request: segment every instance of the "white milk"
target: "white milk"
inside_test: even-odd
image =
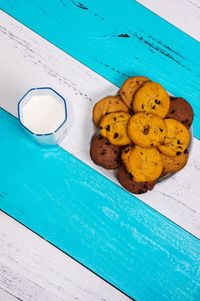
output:
[[[32,132],[36,134],[45,134],[52,133],[64,122],[65,118],[65,110],[64,103],[57,100],[53,95],[49,94],[43,94],[45,95],[38,94],[40,95],[33,95],[24,105],[21,112],[22,114],[22,121],[25,127],[26,127]]]

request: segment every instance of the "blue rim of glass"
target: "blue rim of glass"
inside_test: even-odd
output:
[[[37,88],[33,88],[29,89],[19,101],[18,104],[18,118],[20,123],[27,131],[36,136],[48,136],[53,134],[57,132],[63,125],[66,122],[67,118],[67,107],[66,100],[56,91],[53,88],[49,87],[41,87]],[[57,128],[54,132],[45,134],[38,134],[34,133],[23,124],[21,120],[20,109],[20,104],[24,99],[31,91],[35,91],[36,90],[49,90],[53,91],[56,94],[62,99],[64,103],[65,113],[65,118],[61,125]]]

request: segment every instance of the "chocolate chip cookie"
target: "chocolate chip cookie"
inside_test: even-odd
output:
[[[129,173],[127,171],[124,165],[122,165],[119,167],[118,174],[118,179],[121,185],[127,190],[132,193],[136,194],[140,194],[145,193],[149,190],[152,190],[156,183],[155,181],[153,182],[135,182],[132,175]]]
[[[135,182],[150,182],[154,181],[159,178],[162,172],[163,168],[163,164],[161,156],[159,152],[156,148],[143,148],[137,145],[135,145],[130,148],[125,148],[122,152],[122,160],[125,166],[127,171],[132,175]]]
[[[107,96],[96,103],[93,109],[93,121],[97,127],[98,126],[102,117],[109,113],[121,111],[126,112],[130,111],[129,110],[127,106],[126,106],[120,98],[119,96]]]
[[[100,132],[102,136],[107,138],[111,144],[118,145],[120,146],[129,144],[131,142],[127,134],[127,129],[126,131],[127,124],[131,116],[130,114],[123,112],[117,112],[115,113],[111,113],[107,115],[106,115],[101,119],[100,126]]]
[[[124,103],[131,109],[132,109],[132,103],[133,97],[136,91],[146,82],[150,81],[147,77],[141,76],[134,76],[136,77],[131,77],[126,80],[123,84],[120,90],[119,89],[119,94]]]
[[[183,124],[176,120],[168,118],[164,120],[167,128],[167,133],[165,141],[162,145],[158,146],[159,150],[165,155],[171,157],[178,156],[182,154],[187,148],[190,142],[190,133],[186,127]]]
[[[146,113],[137,113],[130,118],[127,126],[127,130],[129,138],[136,144],[140,146],[145,148],[157,146],[164,142],[166,135],[166,131],[167,131],[165,123],[163,119],[158,116]]]
[[[194,115],[191,105],[184,99],[180,97],[176,98],[177,97],[170,97],[170,106],[169,111],[166,117],[174,119],[180,122],[184,125],[189,129],[192,123]]]
[[[121,163],[121,149],[119,146],[113,145],[105,138],[100,135],[99,135],[92,138],[90,149],[90,156],[92,160],[94,163],[107,169],[114,169],[118,168]]]
[[[143,84],[143,85],[135,94],[133,98],[133,110],[135,113],[140,112],[145,112],[160,116],[162,118],[163,118],[168,114],[170,103],[170,99],[167,93],[163,87],[159,84],[154,82],[147,82]]]

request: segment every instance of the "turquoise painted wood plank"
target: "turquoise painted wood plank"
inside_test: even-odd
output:
[[[43,150],[27,141],[17,127],[16,121],[2,112],[1,116],[3,133],[0,137],[5,144],[0,152],[3,178],[1,188],[1,207],[16,218],[77,259],[137,300],[199,300],[198,241],[193,237],[159,215],[136,199],[132,197],[60,149]],[[143,73],[162,83],[173,93],[188,97],[195,110],[195,135],[199,138],[199,111],[198,96],[199,44],[170,25],[138,5],[137,3],[127,0],[122,3],[118,1],[85,1],[81,4],[75,1],[21,1],[0,1],[1,7],[17,19],[31,28],[117,85],[128,75]],[[8,134],[12,140],[6,139]],[[14,183],[11,190],[10,182]]]
[[[103,76],[115,84],[120,85],[127,76],[138,74],[144,74],[161,83],[171,92],[175,95],[187,98],[193,106],[195,112],[194,133],[198,139],[200,136],[200,91],[199,87],[200,71],[200,44],[195,40],[143,7],[135,1],[129,0],[120,1],[120,0],[111,1],[99,0],[94,1],[88,0],[83,0],[80,4],[77,0],[67,1],[68,0],[41,1],[37,0],[31,1],[17,0],[19,1],[4,0],[0,0],[0,4],[1,8],[20,21],[35,31]]]
[[[167,300],[186,301],[190,300],[197,301],[200,297],[200,290],[199,281],[200,277],[199,264],[200,252],[199,243],[197,239],[168,220],[122,189],[111,182],[58,147],[52,148],[42,148],[26,137],[19,124],[18,120],[0,109],[0,164],[1,168],[0,195],[0,208],[70,255],[133,298],[137,300]]]

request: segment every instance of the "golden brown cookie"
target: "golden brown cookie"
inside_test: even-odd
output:
[[[140,146],[145,148],[150,147],[157,146],[164,142],[166,135],[166,126],[164,120],[158,116],[146,113],[138,113],[134,115],[130,118],[130,119],[127,126],[127,132],[130,139],[136,144]]]
[[[162,145],[158,146],[159,149],[164,155],[172,157],[176,156],[180,156],[187,148],[190,142],[190,134],[187,128],[182,124],[180,122],[173,119],[165,119],[165,123],[167,127],[167,135],[165,141],[166,142]]]
[[[163,173],[167,174],[168,173],[172,173],[176,172],[180,170],[186,165],[188,158],[188,151],[186,150],[185,152],[178,156],[174,157],[170,157],[165,155],[161,153],[162,161],[163,159]]]
[[[152,114],[157,115],[163,118],[168,114],[170,103],[170,99],[167,93],[163,87],[159,84],[154,82],[147,82],[143,84],[143,85],[135,94],[133,98],[133,110],[135,113],[140,112],[147,112]]]
[[[102,136],[107,138],[111,144],[120,146],[129,144],[131,142],[127,134],[127,129],[126,131],[127,124],[131,115],[127,113],[123,112],[117,112],[115,113],[111,113],[106,115],[101,119],[100,126],[100,132]]]
[[[129,157],[131,153],[132,149],[132,146],[126,146],[128,147],[124,148],[121,154],[121,157],[123,162],[125,166],[128,166],[129,162]]]
[[[132,149],[126,153],[129,155],[125,155],[124,153],[126,149],[122,152],[122,160],[128,172],[132,175],[135,182],[150,182],[154,181],[159,178],[162,172],[163,168],[163,164],[161,156],[159,152],[156,148],[143,148],[136,145],[135,145],[131,148]]]
[[[131,77],[126,80],[123,84],[120,90],[119,89],[119,94],[124,103],[130,108],[132,109],[132,104],[133,96],[138,89],[146,82],[150,81],[147,77],[141,76],[137,76],[135,77]]]
[[[128,107],[123,103],[119,96],[109,96],[102,99],[96,103],[93,109],[93,121],[97,127],[98,126],[99,126],[100,121],[103,116],[109,113],[116,112],[120,111],[127,112],[129,111]]]
[[[153,182],[136,182],[133,180],[133,176],[129,173],[127,171],[124,165],[123,164],[119,167],[118,174],[118,178],[121,185],[127,190],[132,193],[137,194],[141,194],[147,192],[148,190],[152,190],[156,183],[155,181]]]

